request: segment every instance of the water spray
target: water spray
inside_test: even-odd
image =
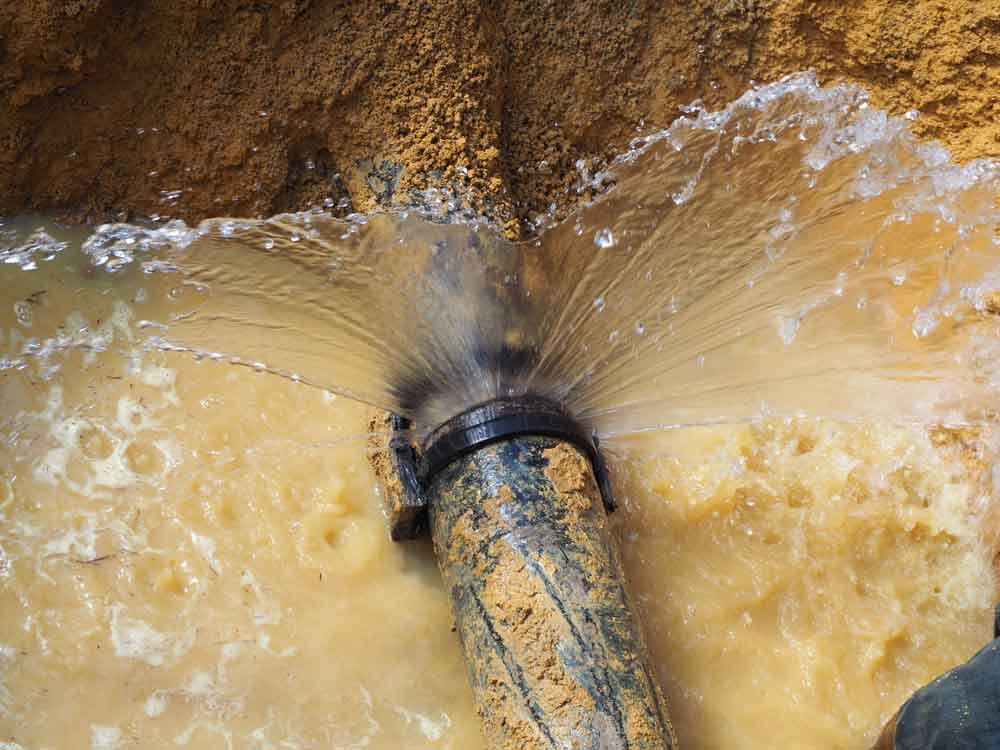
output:
[[[429,531],[451,604],[486,742],[490,749],[661,750],[678,747],[664,699],[626,588],[618,549],[607,522],[615,504],[598,441],[560,405],[542,397],[498,398],[466,410],[437,427],[415,447],[407,419],[393,416],[387,463],[378,470],[389,499],[391,534],[396,541],[414,538]]]
[[[611,167],[615,188],[530,243],[507,243],[482,226],[436,224],[393,212],[340,220],[313,212],[258,221],[218,220],[178,242],[169,267],[183,270],[189,292],[173,305],[168,334],[192,351],[282,373],[396,414],[388,447],[376,460],[390,503],[394,539],[430,534],[449,594],[487,744],[495,749],[673,748],[677,745],[628,595],[608,518],[614,504],[594,427],[605,439],[674,427],[805,415],[891,422],[951,423],[955,414],[995,413],[995,341],[961,355],[941,343],[982,316],[984,281],[995,278],[997,170],[956,171],[908,138],[904,121],[889,122],[849,86],[823,90],[810,75],[754,89],[719,113],[694,108],[665,131],[641,139]],[[135,254],[111,229],[87,250],[107,264]]]

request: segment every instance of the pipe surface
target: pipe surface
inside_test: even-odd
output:
[[[428,488],[430,524],[436,554],[450,600],[489,750],[671,750],[678,747],[664,701],[625,587],[617,545],[609,532],[607,515],[588,459],[577,447],[553,437],[519,436],[488,444],[457,458],[433,476]]]

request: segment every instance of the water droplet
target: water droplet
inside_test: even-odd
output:
[[[635,329],[636,335],[640,336],[645,334],[646,327],[643,321],[640,320],[635,323]]]
[[[32,312],[29,304],[23,301],[19,301],[14,304],[15,317],[19,324],[26,328],[31,327],[33,320]]]
[[[272,250],[275,246],[275,240],[268,238],[263,243],[264,249],[268,250]]]
[[[834,295],[841,298],[844,294],[848,279],[848,274],[842,270],[838,274],[836,283],[834,289]]]
[[[927,337],[938,327],[940,320],[936,310],[932,309],[927,309],[918,311],[915,317],[912,326],[912,331],[915,337],[919,339]]]
[[[779,317],[779,334],[786,346],[790,345],[795,339],[801,323],[801,318],[797,316],[793,317]]]
[[[697,180],[696,178],[689,181],[682,190],[672,194],[671,198],[675,205],[680,206],[686,204],[693,197],[695,189],[697,185]]]
[[[599,312],[603,312],[606,306],[605,298],[601,296],[595,299],[593,303],[594,308]]]
[[[597,232],[594,237],[594,242],[600,249],[608,249],[614,247],[616,243],[612,230],[606,227]]]

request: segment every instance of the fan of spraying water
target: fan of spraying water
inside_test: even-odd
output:
[[[130,227],[105,227],[88,241],[87,250],[103,265],[127,264],[139,247],[158,251],[145,270],[184,274],[182,309],[154,339],[159,345],[228,357],[290,375],[410,417],[429,428],[468,406],[498,396],[533,392],[560,400],[603,435],[770,415],[809,415],[848,419],[976,421],[988,415],[998,328],[988,320],[989,292],[1000,281],[996,238],[998,165],[987,160],[956,167],[941,147],[917,143],[901,120],[869,107],[862,91],[845,85],[822,90],[811,76],[802,75],[753,90],[719,113],[693,107],[668,129],[642,139],[595,181],[615,184],[603,197],[531,243],[511,244],[478,227],[432,224],[414,216],[381,215],[342,222],[318,213],[279,216],[266,221],[212,220],[191,231],[180,225],[142,232]]]

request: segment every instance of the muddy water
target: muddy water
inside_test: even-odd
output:
[[[645,437],[634,447],[661,455],[629,463],[631,502],[624,515],[626,565],[637,590],[646,627],[686,746],[701,748],[862,748],[874,739],[876,728],[913,688],[949,664],[963,660],[992,634],[989,607],[995,595],[989,562],[998,529],[983,508],[989,497],[981,466],[955,435],[908,429],[797,422],[684,431],[656,439]]]
[[[137,275],[101,292],[68,256],[56,282],[47,269],[22,281],[49,290],[33,304],[30,327],[17,323],[10,304],[4,308],[4,335],[53,336],[56,326],[91,329],[89,348],[53,354],[46,366],[62,368],[46,380],[39,367],[4,372],[0,387],[4,411],[0,545],[0,640],[3,644],[0,738],[21,747],[474,747],[479,737],[434,560],[425,545],[395,546],[388,540],[364,452],[364,409],[350,401],[250,370],[176,355],[144,354],[136,344],[138,317],[171,300]],[[4,298],[21,297],[24,288],[4,290]]]
[[[7,222],[0,287],[0,743],[10,748],[480,748],[482,744],[447,603],[428,545],[390,543],[366,455],[366,408],[338,395],[249,368],[148,347],[150,334],[204,293],[180,276],[128,262],[130,233],[97,270],[79,247],[82,237],[43,222]],[[990,636],[998,526],[993,478],[998,445],[990,424],[950,428],[775,419],[748,424],[619,435],[611,445],[621,510],[614,516],[631,582],[684,748],[863,748],[912,690],[973,653]],[[271,326],[227,327],[226,351],[279,353],[284,342]],[[780,362],[788,347],[774,326],[753,344],[753,362]],[[243,319],[268,319],[267,295],[255,296],[240,311]],[[841,242],[862,242],[848,231],[841,220]],[[653,425],[662,404],[646,400]],[[348,366],[334,349],[328,367]]]
[[[4,276],[2,326],[8,354],[25,338],[76,342],[1,373],[4,441],[0,451],[0,641],[3,645],[0,736],[11,747],[475,748],[481,744],[445,595],[427,545],[390,543],[364,448],[366,408],[329,393],[247,368],[143,349],[141,320],[165,316],[176,302],[162,275],[94,276],[71,247],[35,271]],[[617,516],[627,567],[684,746],[694,748],[863,747],[911,690],[972,653],[987,636],[993,588],[989,526],[991,437],[988,431],[938,431],[798,421],[644,434],[615,445],[623,507]]]

